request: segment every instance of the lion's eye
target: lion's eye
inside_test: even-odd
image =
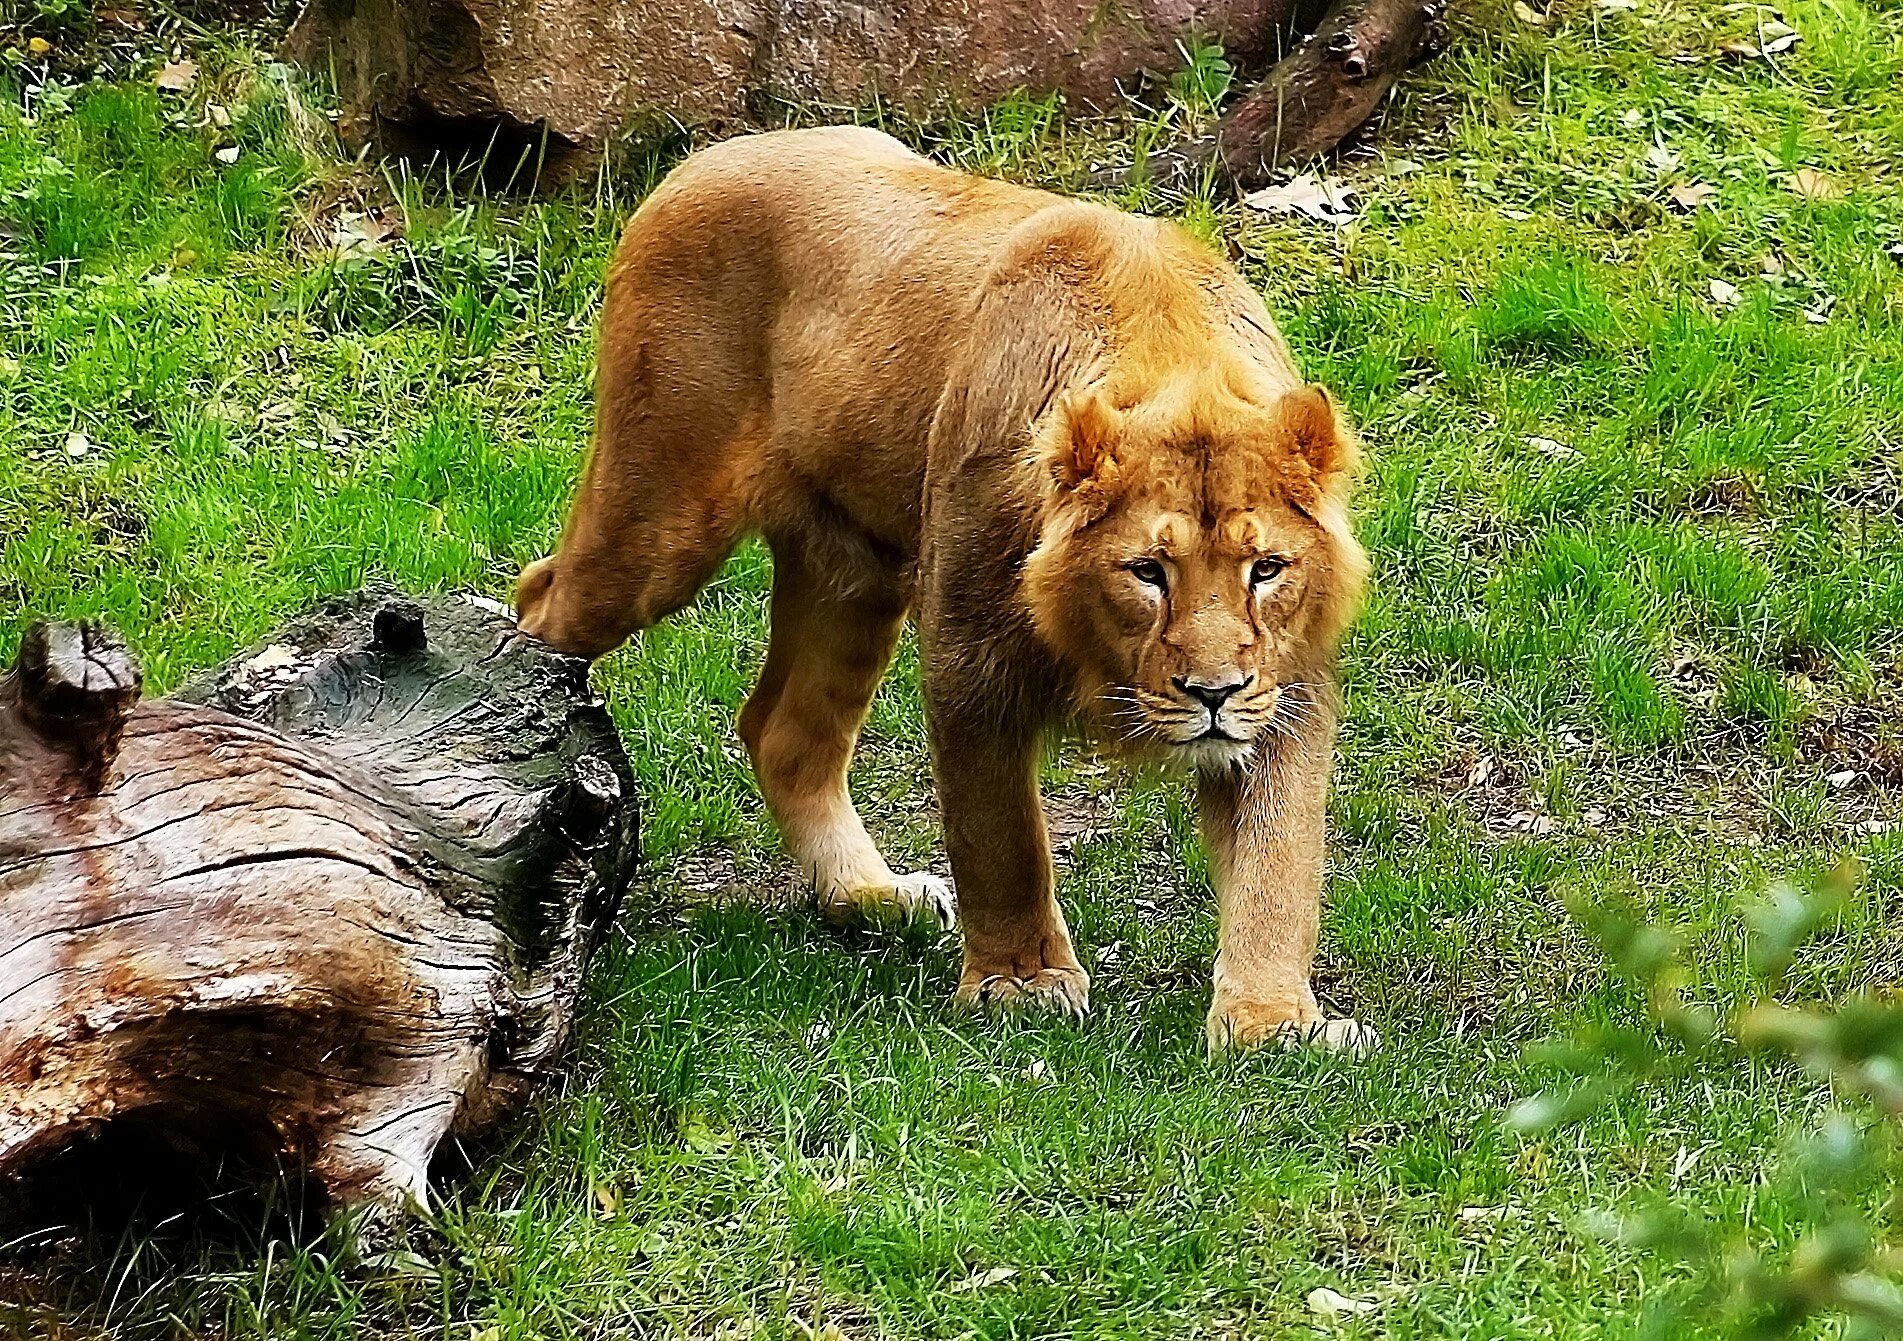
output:
[[[1269,582],[1281,574],[1287,567],[1287,560],[1275,557],[1262,557],[1255,562],[1251,571],[1251,584],[1258,585]]]
[[[1127,569],[1141,582],[1160,590],[1166,589],[1167,575],[1162,565],[1154,559],[1138,559],[1126,565]]]

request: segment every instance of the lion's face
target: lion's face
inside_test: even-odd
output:
[[[1315,389],[1290,394],[1268,410],[1202,391],[1167,389],[1120,409],[1100,392],[1067,399],[1040,437],[1040,458],[1052,478],[1040,543],[1026,565],[1026,592],[1041,633],[1079,673],[1079,710],[1099,735],[1136,753],[1215,769],[1239,764],[1269,732],[1293,733],[1311,711],[1366,563],[1346,524],[1345,505],[1354,449],[1325,394]]]

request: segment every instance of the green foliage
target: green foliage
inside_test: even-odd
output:
[[[1171,98],[1192,116],[1211,117],[1218,115],[1234,80],[1234,70],[1220,44],[1202,43],[1187,46],[1178,43],[1182,66],[1168,79]]]
[[[1507,1125],[1529,1137],[1583,1121],[1636,1088],[1675,1073],[1684,1078],[1721,1073],[1745,1056],[1798,1065],[1828,1085],[1842,1105],[1809,1114],[1764,1183],[1790,1242],[1776,1249],[1722,1225],[1698,1205],[1663,1202],[1619,1213],[1603,1212],[1590,1221],[1602,1235],[1690,1270],[1672,1297],[1652,1299],[1647,1323],[1653,1335],[1674,1336],[1693,1320],[1751,1339],[1796,1336],[1817,1316],[1840,1318],[1848,1338],[1886,1338],[1903,1329],[1903,1252],[1885,1242],[1898,1226],[1903,1153],[1893,1122],[1903,1116],[1903,1006],[1862,994],[1834,1006],[1784,1004],[1779,999],[1795,960],[1808,944],[1840,927],[1861,872],[1845,861],[1808,889],[1781,882],[1744,915],[1752,986],[1737,1004],[1719,1012],[1693,999],[1698,986],[1680,956],[1680,939],[1624,907],[1581,907],[1577,913],[1618,971],[1644,993],[1646,1024],[1602,1026],[1540,1051],[1542,1060],[1571,1079],[1512,1107]]]

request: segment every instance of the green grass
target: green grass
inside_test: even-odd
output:
[[[1890,0],[1794,0],[1783,11],[1804,41],[1774,63],[1717,60],[1716,44],[1750,19],[1713,5],[1559,6],[1546,30],[1494,13],[1466,17],[1456,49],[1409,79],[1375,158],[1348,167],[1365,208],[1340,231],[1129,187],[1115,202],[1175,214],[1244,258],[1310,371],[1341,391],[1368,440],[1359,525],[1377,564],[1370,603],[1350,642],[1322,988],[1388,1040],[1374,1064],[1274,1054],[1212,1065],[1199,1040],[1215,926],[1186,796],[1166,782],[1120,779],[1068,754],[1051,766],[1058,807],[1087,827],[1060,876],[1097,999],[1088,1024],[978,1022],[951,1011],[952,944],[838,935],[778,897],[788,881],[731,726],[762,653],[768,560],[747,548],[694,607],[597,672],[646,785],[648,880],[593,978],[573,1073],[390,1251],[361,1262],[319,1243],[72,1242],[12,1251],[0,1274],[0,1328],[65,1336],[557,1338],[607,1336],[1632,1336],[1671,1273],[1582,1227],[1588,1209],[1680,1196],[1757,1243],[1789,1243],[1803,1208],[1761,1172],[1829,1096],[1796,1072],[1742,1059],[1639,1088],[1578,1128],[1530,1140],[1502,1127],[1504,1108],[1548,1079],[1527,1045],[1638,1009],[1562,908],[1569,899],[1627,899],[1686,939],[1704,999],[1727,1003],[1747,985],[1738,900],[1856,854],[1871,902],[1800,962],[1792,980],[1810,997],[1903,986],[1897,927],[1902,861],[1903,645],[1903,15]],[[218,49],[193,95],[160,95],[139,79],[42,88],[29,61],[0,83],[0,655],[34,617],[101,615],[128,634],[162,692],[318,596],[375,577],[503,595],[517,567],[552,543],[589,426],[593,315],[604,257],[661,158],[540,204],[488,199],[311,157],[309,92],[241,49]],[[1203,117],[1224,73],[1206,52],[1172,107],[1145,121],[1083,124],[1035,100],[903,133],[970,168],[1077,189],[1094,159],[1155,140],[1163,120]],[[878,699],[854,786],[894,860],[938,861],[910,651]],[[401,239],[351,260],[327,247],[338,209],[380,204],[403,221]],[[1320,1323],[1304,1301],[1318,1285],[1383,1301],[1372,1317]],[[1841,194],[1805,200],[1787,182],[1800,166],[1827,172]],[[1691,216],[1666,199],[1679,180],[1718,188]],[[233,111],[231,132],[205,127],[207,101]]]

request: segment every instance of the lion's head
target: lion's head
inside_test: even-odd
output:
[[[1133,753],[1217,770],[1241,763],[1270,732],[1294,733],[1325,690],[1336,644],[1353,605],[1367,563],[1349,528],[1346,507],[1355,461],[1354,441],[1321,387],[1302,388],[1261,403],[1193,373],[1124,396],[1105,386],[1070,392],[1050,411],[1034,436],[1034,463],[1045,477],[1041,533],[1023,573],[1027,600],[1041,634],[1078,672],[1079,711],[1098,735]]]

